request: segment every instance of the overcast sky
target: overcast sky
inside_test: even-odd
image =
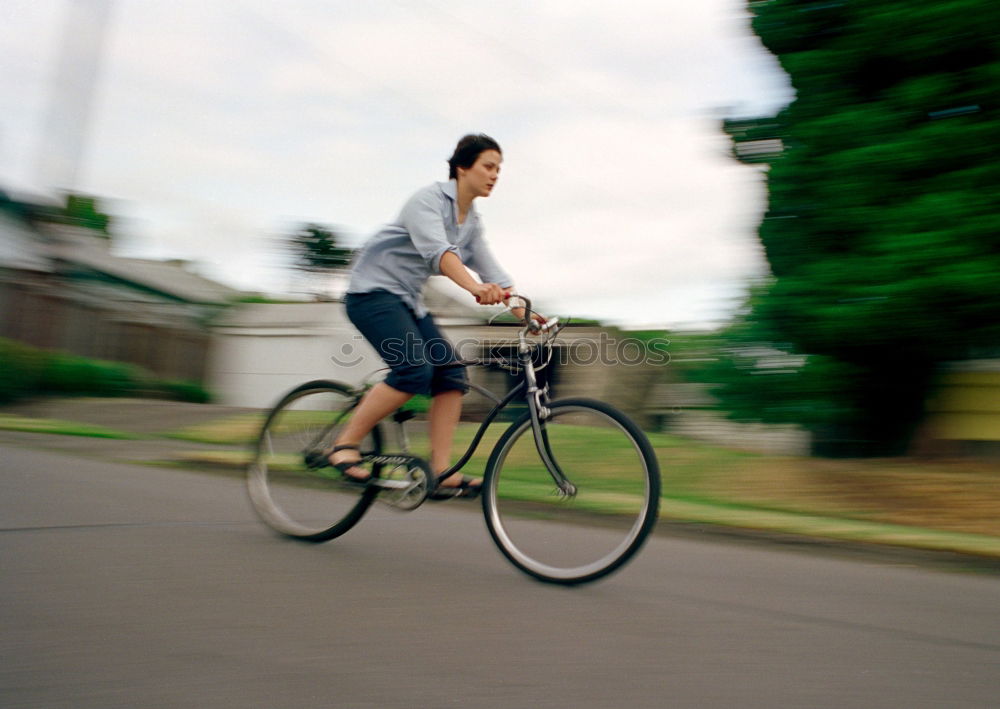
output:
[[[500,181],[491,198],[477,200],[491,247],[522,290],[555,314],[597,317],[629,325],[704,325],[725,319],[750,279],[767,271],[754,233],[766,200],[761,172],[728,159],[719,118],[772,113],[791,99],[791,89],[777,64],[750,32],[743,0],[622,0],[612,3],[583,0],[501,0],[491,3],[450,0],[217,0],[2,0],[0,12],[0,188],[41,191],[50,186],[38,164],[43,146],[58,140],[46,125],[66,17],[72,3],[92,17],[102,5],[109,8],[102,55],[75,189],[104,197],[119,221],[116,247],[123,256],[196,259],[203,273],[240,288],[277,294],[293,287],[275,244],[296,222],[307,220],[337,226],[354,246],[395,214],[413,190],[447,176],[446,160],[461,134],[484,131],[500,141],[505,159]]]

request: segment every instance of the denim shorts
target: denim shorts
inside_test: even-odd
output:
[[[391,370],[385,382],[394,389],[413,394],[436,394],[453,390],[465,392],[469,389],[465,368],[452,364],[458,359],[452,345],[440,331],[430,314],[420,319],[397,295],[382,290],[363,293],[348,293],[345,297],[346,311],[349,319],[378,353]]]

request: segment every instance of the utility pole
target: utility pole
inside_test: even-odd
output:
[[[37,161],[37,177],[40,188],[49,191],[73,190],[77,187],[90,127],[95,91],[107,34],[107,27],[113,0],[67,0],[64,26],[51,86],[52,92],[43,126]]]

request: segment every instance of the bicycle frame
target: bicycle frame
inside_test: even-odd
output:
[[[540,457],[561,493],[566,496],[574,496],[577,489],[558,465],[549,443],[545,422],[551,414],[546,404],[549,400],[548,387],[539,388],[533,357],[534,351],[551,346],[549,341],[533,347],[527,340],[527,333],[530,329],[530,324],[519,331],[518,357],[522,373],[522,380],[501,399],[492,392],[475,384],[470,384],[470,388],[494,402],[494,407],[485,417],[466,451],[455,464],[437,476],[436,481],[440,482],[462,469],[475,453],[487,429],[506,406],[523,392],[528,406],[534,441]],[[487,366],[499,360],[463,360],[451,366]],[[524,300],[525,320],[530,321],[531,314],[530,301],[522,296],[512,296]]]

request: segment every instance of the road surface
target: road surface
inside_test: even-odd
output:
[[[254,707],[533,707],[779,707],[948,708],[1000,706],[1000,577],[913,567],[893,562],[843,559],[719,541],[655,536],[625,570],[589,587],[565,588],[537,583],[511,567],[491,544],[476,503],[450,500],[405,515],[378,506],[351,534],[324,545],[308,545],[279,538],[255,521],[238,478],[69,458],[62,454],[9,447],[0,450],[0,706],[57,708]]]

